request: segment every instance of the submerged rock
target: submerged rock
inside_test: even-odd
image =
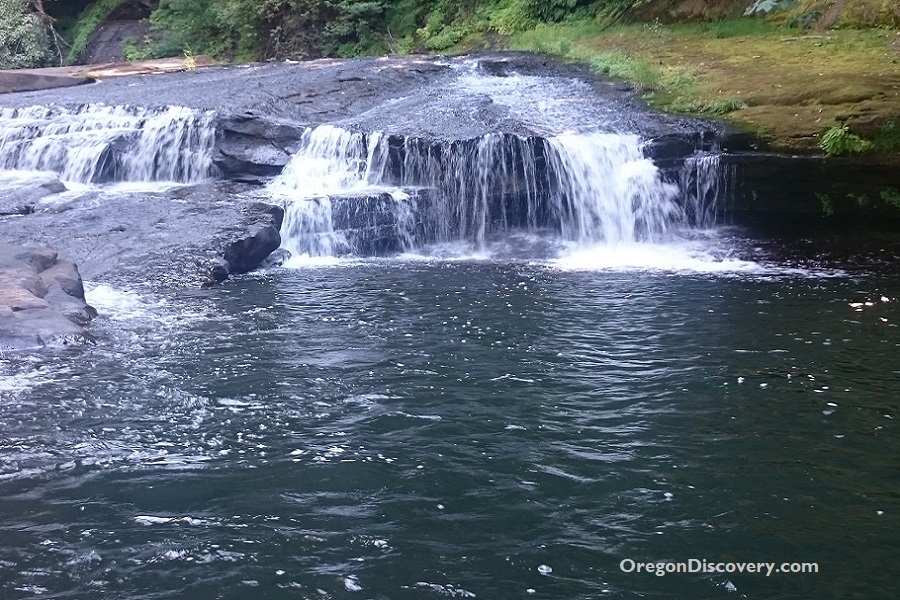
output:
[[[0,243],[0,351],[91,343],[94,339],[84,328],[98,313],[86,303],[82,279],[75,264],[58,258],[57,252],[45,247],[16,245]]]

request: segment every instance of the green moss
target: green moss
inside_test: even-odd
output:
[[[703,100],[683,97],[679,97],[672,101],[665,103],[666,108],[671,111],[689,114],[696,114],[716,116],[722,116],[741,109],[747,105],[741,100],[736,98],[721,98],[710,100]]]
[[[900,152],[900,120],[892,119],[885,122],[871,140],[873,152],[884,154]]]

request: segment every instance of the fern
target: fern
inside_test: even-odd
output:
[[[820,148],[827,156],[837,156],[854,153],[861,153],[870,150],[873,146],[872,142],[863,139],[857,135],[850,132],[848,126],[835,126],[826,131],[822,136],[819,143]]]

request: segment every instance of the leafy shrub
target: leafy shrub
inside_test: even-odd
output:
[[[154,34],[155,43],[150,47],[149,54],[156,57],[181,55],[187,47],[200,54],[222,55],[227,53],[233,46],[235,39],[247,24],[253,24],[255,15],[252,11],[244,11],[239,30],[223,19],[226,10],[232,8],[229,2],[217,2],[213,0],[161,0],[159,7],[151,15],[150,21]]]
[[[892,207],[900,211],[900,192],[896,189],[892,188],[888,188],[880,192],[881,200],[887,205]]]
[[[826,131],[821,137],[819,145],[825,154],[829,156],[836,156],[853,153],[860,153],[870,150],[873,146],[872,142],[863,139],[857,135],[850,132],[848,126],[835,126]]]
[[[463,32],[451,26],[447,26],[436,35],[425,41],[425,46],[428,50],[435,51],[441,51],[450,48],[462,40],[464,36]]]
[[[500,4],[496,10],[490,12],[490,26],[500,34],[507,35],[528,29],[536,24],[536,20],[533,15],[530,4],[528,0],[510,0]]]
[[[135,61],[150,59],[150,52],[149,47],[152,42],[146,41],[142,44],[137,40],[133,38],[124,39],[123,46],[123,54],[126,61]]]
[[[529,0],[529,6],[530,12],[535,19],[547,22],[556,22],[576,18],[581,18],[595,14],[601,9],[614,10],[619,6],[629,7],[635,3],[631,0],[606,0],[606,2],[600,2],[588,0]]]
[[[46,26],[39,16],[30,11],[28,0],[0,0],[0,68],[26,68],[46,66],[52,62],[53,58],[51,37]]]

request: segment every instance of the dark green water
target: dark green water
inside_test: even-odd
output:
[[[716,275],[643,271],[570,272],[521,263],[397,261],[275,271],[184,297],[126,296],[101,287],[92,297],[108,314],[95,325],[105,343],[83,352],[3,359],[0,374],[0,596],[4,599],[416,599],[761,598],[870,599],[895,597],[900,516],[898,483],[900,420],[900,273],[872,264],[829,277],[796,272]],[[627,574],[618,565],[627,557],[636,561],[817,562],[819,574]]]

